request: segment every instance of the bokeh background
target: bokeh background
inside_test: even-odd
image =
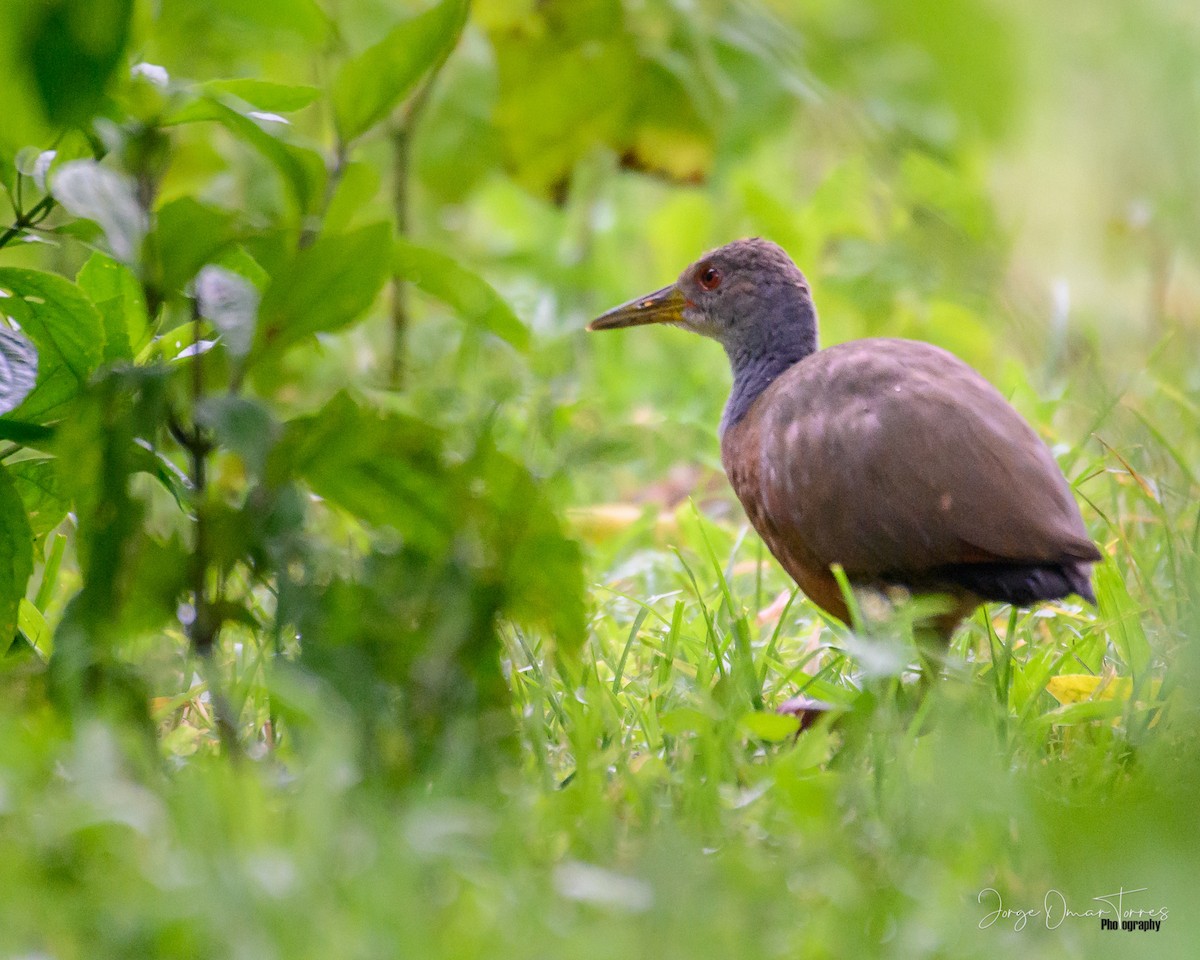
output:
[[[1200,796],[1196,638],[1200,625],[1200,9],[1190,2],[786,0],[207,0],[0,0],[0,150],[2,267],[71,279],[105,314],[110,352],[90,366],[67,413],[5,428],[2,456],[30,511],[34,550],[0,702],[0,956],[857,957],[1192,957],[1200,922],[1195,804]],[[863,336],[910,336],[947,347],[995,382],[1052,446],[1108,559],[1096,572],[1100,607],[988,608],[954,642],[951,672],[915,718],[906,705],[906,613],[881,637],[825,622],[764,553],[723,481],[715,432],[730,379],[721,349],[677,330],[589,336],[583,326],[602,309],[663,285],[707,249],[752,234],[780,242],[810,277],[825,345]],[[191,314],[197,269],[222,263],[264,296],[248,361]],[[122,257],[111,199],[72,200],[54,177],[73,159],[121,173],[145,219],[143,246]],[[1103,933],[1097,917],[1045,917],[1056,896],[1081,914],[1123,888],[1126,909],[1159,911],[1159,932]],[[851,719],[796,734],[772,709],[799,689],[854,708]],[[181,410],[211,431],[204,484],[172,417]],[[221,617],[210,654],[194,628],[196,570]],[[120,453],[123,437],[161,456],[153,469]],[[129,523],[121,541],[106,540],[105,504]],[[268,319],[285,329],[286,349],[268,343]],[[986,919],[997,904],[1034,914]],[[234,706],[220,731],[222,686]],[[24,217],[48,196],[46,220]]]

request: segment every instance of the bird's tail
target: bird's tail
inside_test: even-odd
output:
[[[1000,563],[959,564],[938,571],[947,580],[970,591],[985,600],[1006,602],[1020,606],[1032,605],[1042,601],[1060,599],[1075,594],[1094,606],[1097,602],[1091,583],[1091,562],[1070,560],[1059,563],[1044,564]]]

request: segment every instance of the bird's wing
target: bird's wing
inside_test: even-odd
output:
[[[1047,447],[1000,393],[965,363],[933,345],[901,340],[857,341],[821,351],[787,371],[765,394],[758,434],[762,457],[759,481],[766,512],[784,540],[794,539],[822,566],[838,562],[852,575],[865,576],[930,569],[952,564],[1000,561],[1049,562],[1098,559],[1068,485]]]

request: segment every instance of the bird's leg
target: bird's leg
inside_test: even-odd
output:
[[[875,634],[882,639],[890,637],[894,642],[910,639],[915,650],[918,673],[914,702],[918,704],[925,700],[934,683],[943,673],[946,666],[949,637],[962,616],[962,604],[955,597],[938,594],[915,594],[907,587],[890,584],[884,586],[860,585],[855,590],[861,617],[858,627],[868,635]]]
[[[888,642],[888,625],[893,623],[895,598],[888,591],[869,584],[853,584],[839,571],[839,582],[846,608],[846,619],[852,630],[868,644]],[[845,712],[848,708],[812,698],[801,693],[787,700],[776,708],[778,714],[796,716],[800,722],[797,734],[807,729],[825,714]]]

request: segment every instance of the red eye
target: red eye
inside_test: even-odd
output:
[[[722,280],[722,276],[719,270],[710,265],[702,268],[697,275],[697,281],[704,290],[708,291],[712,291],[718,288]]]

